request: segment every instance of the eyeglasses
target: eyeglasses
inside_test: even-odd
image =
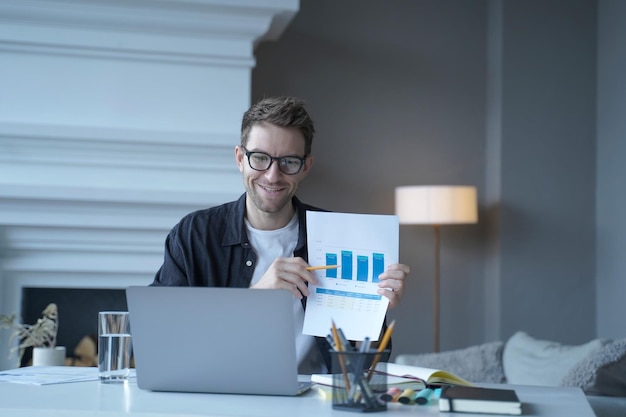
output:
[[[269,170],[273,162],[277,160],[279,169],[283,173],[289,175],[294,175],[300,172],[306,160],[306,154],[304,157],[292,156],[274,157],[264,152],[254,151],[249,151],[244,147],[242,146],[251,168],[257,171],[264,171]]]

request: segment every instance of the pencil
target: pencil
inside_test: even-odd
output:
[[[350,384],[348,375],[344,361],[344,357],[341,353],[344,351],[342,342],[340,340],[336,326],[333,319],[331,327],[331,331],[333,335],[335,342],[335,350],[337,351],[338,359],[344,378],[345,388],[348,392],[350,389]]]
[[[390,340],[395,324],[395,320],[393,320],[389,326],[388,326],[378,347],[378,352],[374,358],[369,370],[367,377],[367,381],[370,381],[373,374],[375,368],[380,359],[382,350],[384,351]]]
[[[339,268],[339,265],[327,265],[323,266],[314,266],[306,267],[305,269],[309,271],[320,270],[330,269],[334,269]]]

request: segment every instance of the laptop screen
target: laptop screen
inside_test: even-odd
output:
[[[130,287],[126,290],[130,319],[138,387],[143,389],[159,391],[202,392],[246,394],[293,395],[298,394],[298,383],[292,294],[284,290],[255,290],[244,288],[170,287]]]

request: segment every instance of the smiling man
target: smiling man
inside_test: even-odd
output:
[[[315,273],[307,270],[306,235],[306,210],[320,211],[321,209],[304,204],[295,195],[300,183],[313,167],[312,142],[315,131],[313,122],[305,108],[303,101],[292,97],[265,98],[255,104],[244,114],[241,129],[241,142],[235,149],[235,160],[242,175],[246,192],[236,201],[192,213],[184,217],[170,232],[165,243],[164,261],[151,285],[230,287],[247,287],[257,289],[286,289],[294,295],[293,317],[298,331],[296,342],[300,374],[323,373],[330,368],[328,351],[329,345],[325,339],[301,334],[309,283],[315,283]],[[409,272],[408,265],[394,264],[379,276],[379,293],[389,298],[391,309],[398,304],[404,291],[404,281]]]

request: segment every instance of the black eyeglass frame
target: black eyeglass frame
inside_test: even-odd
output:
[[[248,158],[248,163],[251,169],[262,172],[270,169],[274,161],[277,161],[280,172],[286,175],[295,175],[299,173],[302,169],[306,161],[307,155],[302,157],[295,155],[290,155],[278,157],[274,157],[270,155],[265,152],[259,151],[248,151],[244,146],[240,146],[244,151],[245,156]],[[250,160],[250,155],[254,154],[261,154],[269,158],[270,160],[268,167],[264,169],[258,169],[253,167]],[[297,171],[293,173],[284,172],[283,168],[282,161],[288,158],[300,160],[300,165]]]

